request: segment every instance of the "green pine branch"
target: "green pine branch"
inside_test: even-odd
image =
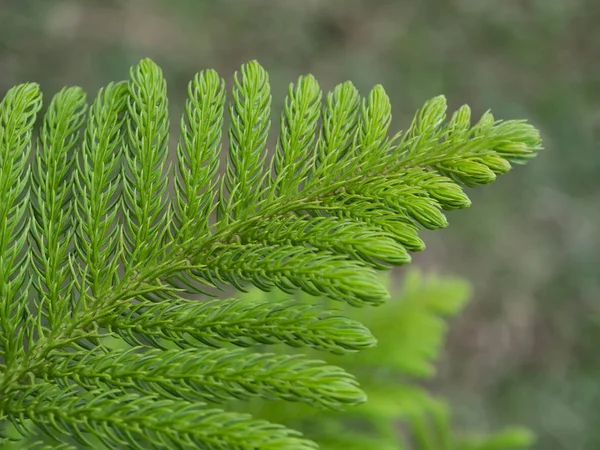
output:
[[[107,354],[71,353],[46,366],[43,374],[35,374],[50,380],[62,381],[71,379],[88,390],[106,387],[122,390],[131,390],[150,396],[156,393],[163,397],[198,402],[206,401],[216,403],[234,399],[248,399],[255,396],[271,400],[301,401],[316,406],[335,409],[364,402],[365,398],[353,377],[336,366],[328,366],[317,360],[309,360],[298,355],[253,354],[242,350],[201,350],[196,348],[163,350],[156,349],[148,350],[141,347],[134,347],[128,350],[115,350]]]
[[[170,118],[166,82],[159,67],[147,59],[131,69],[127,82],[111,83],[99,91],[89,108],[80,88],[65,88],[54,96],[43,116],[33,165],[28,165],[31,141],[42,100],[36,84],[22,84],[8,91],[0,107],[0,418],[14,422],[23,435],[30,435],[29,423],[69,445],[139,448],[314,448],[316,444],[283,427],[207,406],[231,398],[284,400],[337,409],[362,402],[366,398],[350,374],[312,358],[295,358],[231,348],[281,344],[342,354],[373,347],[376,341],[364,326],[340,313],[292,302],[231,300],[203,302],[186,299],[185,294],[215,295],[215,289],[230,286],[243,292],[253,285],[265,291],[303,292],[356,306],[379,305],[390,297],[374,271],[409,263],[411,252],[425,248],[418,232],[448,226],[443,211],[468,207],[471,203],[462,188],[487,183],[535,155],[541,147],[538,132],[524,121],[496,121],[488,112],[473,126],[468,107],[462,107],[446,121],[446,102],[442,96],[425,103],[406,132],[390,136],[391,106],[383,87],[377,85],[364,99],[349,81],[324,94],[313,76],[304,76],[289,87],[273,155],[267,150],[271,101],[268,73],[256,62],[247,63],[235,77],[231,100],[227,102],[224,80],[213,70],[202,71],[190,82],[173,167],[168,163]],[[223,175],[218,169],[224,132],[228,132],[228,161]],[[230,112],[228,130],[224,129],[226,110]]]
[[[301,304],[292,301],[268,302],[249,302],[242,299],[222,301],[196,302],[181,299],[173,301],[157,303],[146,301],[130,305],[127,309],[105,319],[98,323],[118,335],[131,345],[149,345],[163,349],[167,342],[183,347],[209,347],[220,348],[230,344],[241,347],[282,343],[292,347],[307,347],[339,354],[370,348],[376,345],[376,340],[368,330],[358,322],[317,306]]]

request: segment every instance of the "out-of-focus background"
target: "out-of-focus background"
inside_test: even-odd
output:
[[[162,66],[168,80],[171,109],[179,115],[188,80],[200,69],[215,68],[229,81],[241,64],[255,58],[270,72],[275,110],[280,108],[289,82],[310,71],[326,89],[350,78],[363,92],[381,82],[392,99],[395,129],[408,125],[412,113],[429,97],[444,93],[453,109],[467,102],[478,115],[490,107],[497,118],[527,118],[541,130],[546,150],[528,166],[519,168],[490,186],[470,192],[474,206],[469,210],[450,215],[451,228],[427,235],[428,250],[414,258],[416,264],[429,270],[463,276],[474,284],[476,298],[455,325],[441,367],[437,389],[451,398],[458,426],[486,430],[513,423],[530,427],[539,434],[539,450],[595,450],[600,448],[600,235],[600,41],[600,2],[594,0],[81,0],[0,0],[0,95],[17,82],[39,81],[47,98],[63,86],[77,84],[92,92],[111,80],[126,78],[128,68],[146,55]]]

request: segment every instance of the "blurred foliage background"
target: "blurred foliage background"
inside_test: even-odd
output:
[[[349,78],[363,91],[381,82],[392,99],[395,128],[407,127],[412,113],[429,97],[443,93],[454,108],[468,102],[477,114],[491,107],[497,118],[527,118],[542,131],[546,150],[526,168],[519,168],[489,187],[470,192],[475,206],[450,217],[451,228],[425,237],[429,248],[414,263],[430,271],[459,275],[474,283],[474,299],[460,319],[454,322],[436,388],[451,399],[457,424],[472,429],[497,429],[508,423],[529,426],[539,434],[539,449],[591,450],[600,448],[600,359],[595,355],[600,338],[600,158],[596,143],[600,135],[600,2],[594,0],[33,0],[0,0],[0,95],[17,82],[38,81],[48,98],[64,85],[78,84],[91,93],[110,80],[125,78],[128,68],[147,55],[164,68],[173,112],[179,115],[188,80],[201,68],[215,67],[229,83],[241,63],[256,59],[270,72],[275,108],[281,107],[288,83],[304,73],[313,72],[325,90]]]

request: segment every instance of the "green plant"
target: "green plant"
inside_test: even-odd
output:
[[[213,70],[200,72],[191,82],[178,145],[172,200],[167,193],[171,176],[168,160],[169,122],[165,81],[159,68],[147,59],[132,69],[128,83],[113,83],[101,90],[87,112],[84,92],[77,88],[64,89],[54,97],[44,116],[32,171],[28,161],[33,128],[42,103],[38,86],[30,83],[11,88],[0,105],[0,356],[0,414],[27,435],[27,420],[69,449],[71,439],[94,448],[131,448],[292,449],[315,448],[316,444],[290,429],[215,406],[230,399],[261,398],[303,402],[320,408],[341,409],[366,400],[354,377],[343,370],[308,358],[259,354],[232,348],[280,343],[344,354],[375,346],[375,339],[362,324],[328,309],[286,302],[233,300],[202,302],[186,299],[185,295],[214,293],[214,288],[230,284],[242,291],[249,282],[263,290],[301,291],[358,306],[382,304],[389,295],[373,271],[410,262],[409,252],[424,249],[417,231],[447,226],[442,209],[466,208],[471,203],[458,184],[470,186],[487,183],[533,156],[540,147],[538,131],[522,121],[496,121],[488,112],[472,127],[469,107],[463,106],[445,123],[446,103],[442,96],[427,102],[404,134],[388,137],[391,116],[389,100],[379,85],[363,100],[349,81],[336,87],[321,106],[321,91],[314,77],[304,76],[289,88],[275,152],[267,164],[270,97],[267,73],[255,62],[246,64],[236,78],[229,109],[229,158],[224,176],[217,175],[225,101],[225,84]],[[131,345],[126,351],[106,342],[106,336]]]
[[[434,362],[441,351],[447,326],[444,320],[459,313],[469,297],[470,287],[464,280],[448,277],[426,276],[412,269],[403,278],[401,290],[390,285],[390,281],[383,277],[382,281],[393,294],[391,301],[368,311],[347,306],[341,308],[343,315],[360,321],[372,331],[378,342],[376,347],[348,355],[322,354],[315,350],[301,349],[305,356],[322,358],[331,365],[344,367],[356,376],[368,397],[368,401],[348,411],[316,410],[307,406],[281,402],[275,404],[258,399],[251,403],[238,403],[235,408],[250,412],[255,417],[277,422],[302,431],[314,438],[323,450],[358,449],[396,450],[400,449],[429,450],[499,450],[529,447],[533,440],[530,432],[517,428],[510,428],[490,436],[473,435],[452,431],[448,407],[444,402],[430,395],[420,382],[432,378],[435,374]],[[247,296],[253,301],[284,301],[287,295],[281,292],[267,293],[254,289]],[[306,294],[296,294],[299,304],[314,303],[314,299]],[[275,350],[285,354],[297,352],[281,345]],[[402,423],[405,432],[400,432]]]

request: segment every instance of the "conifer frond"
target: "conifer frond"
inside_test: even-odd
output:
[[[79,88],[66,88],[54,96],[46,113],[40,134],[32,185],[33,198],[30,204],[32,208],[33,226],[31,230],[32,246],[37,279],[34,283],[39,297],[38,311],[46,320],[50,329],[57,327],[65,316],[69,314],[69,306],[74,281],[70,275],[69,256],[73,235],[73,228],[70,223],[73,214],[72,189],[73,163],[81,126],[84,120],[87,107],[85,93]]]
[[[165,348],[165,342],[171,342],[183,348],[200,346],[221,347],[231,344],[244,347],[282,343],[294,347],[307,347],[339,354],[370,348],[377,343],[369,331],[357,321],[348,319],[331,310],[291,301],[264,302],[249,302],[243,299],[231,299],[226,301],[194,302],[179,300],[159,303],[142,302],[131,305],[128,310],[101,323],[133,345],[144,345],[147,341],[157,348]]]
[[[51,384],[46,384],[24,393],[3,406],[4,410],[13,417],[17,425],[25,418],[31,419],[48,434],[74,438],[82,445],[93,446],[87,434],[94,436],[109,448],[156,449],[174,448],[193,449],[205,447],[220,450],[235,448],[248,448],[248,444],[270,450],[283,449],[296,450],[317,448],[311,442],[300,438],[298,433],[281,426],[264,421],[254,420],[249,415],[227,412],[212,408],[207,408],[205,404],[166,399],[155,396],[140,396],[115,390],[97,390],[82,394],[71,388],[61,389]]]
[[[164,242],[164,237],[168,230],[167,205],[166,192],[169,176],[165,166],[168,154],[169,132],[169,119],[167,103],[166,82],[163,77],[161,69],[147,58],[136,67],[131,69],[129,84],[126,150],[125,156],[126,164],[124,183],[125,212],[127,219],[125,233],[131,254],[125,266],[132,271],[136,263],[146,263],[148,258],[156,257]]]
[[[175,190],[177,197],[175,217],[181,240],[185,242],[192,238],[204,235],[209,232],[209,218],[214,208],[215,192],[215,178],[219,164],[219,158],[221,150],[221,137],[223,125],[223,114],[225,99],[225,83],[214,70],[201,71],[188,86],[188,98],[185,109],[185,113],[181,120],[181,137],[177,147],[178,169],[179,176],[175,177]]]
[[[281,129],[277,144],[277,151],[274,157],[275,178],[272,184],[274,189],[272,193],[279,196],[284,196],[290,193],[296,193],[306,177],[314,161],[314,154],[311,149],[315,141],[318,122],[321,112],[321,106],[322,92],[316,79],[310,75],[300,77],[295,85],[291,84],[286,98],[284,111],[281,116]]]
[[[366,161],[384,158],[389,150],[391,140],[388,136],[388,132],[390,127],[392,118],[391,113],[391,103],[384,89],[381,85],[377,85],[371,91],[367,99],[363,99],[361,114],[361,127],[358,136],[358,144],[357,148],[362,160]]]
[[[216,249],[202,261],[208,269],[204,276],[213,283],[226,282],[230,283],[240,290],[244,291],[244,283],[249,282],[264,290],[270,290],[274,287],[291,292],[299,288],[314,295],[324,294],[333,299],[344,300],[355,306],[382,303],[387,297],[387,292],[380,285],[374,273],[363,265],[349,260],[343,256],[323,251],[318,251],[304,247],[287,245],[267,246],[256,244],[241,245],[232,244]]]
[[[273,158],[267,148],[271,101],[268,73],[256,62],[247,63],[235,77],[229,109],[228,158],[224,175],[218,173],[225,116],[226,89],[224,81],[213,69],[201,72],[190,82],[173,172],[169,164],[169,117],[166,82],[159,67],[147,58],[131,69],[127,82],[111,83],[99,91],[89,110],[81,88],[65,88],[53,98],[45,115],[32,170],[27,164],[36,115],[42,105],[37,84],[20,85],[8,91],[0,107],[0,417],[14,423],[22,435],[34,438],[17,446],[37,445],[29,425],[36,426],[68,448],[192,448],[255,450],[317,448],[315,443],[282,426],[207,406],[218,401],[227,409],[232,399],[281,400],[332,410],[357,405],[366,399],[353,377],[335,365],[322,363],[312,352],[321,351],[342,355],[375,347],[375,337],[345,307],[383,304],[390,296],[375,271],[410,263],[410,253],[425,248],[418,232],[448,225],[443,211],[468,207],[471,203],[462,188],[484,184],[534,156],[541,144],[537,130],[522,121],[498,121],[488,112],[473,126],[468,107],[462,107],[446,121],[446,100],[439,96],[424,105],[406,132],[390,136],[391,104],[382,86],[376,86],[364,99],[352,83],[344,82],[325,95],[312,75],[303,76],[289,87]],[[390,316],[389,329],[402,328],[419,336],[420,345],[395,343],[403,356],[388,363],[395,369],[414,376],[428,376],[442,330],[444,311],[419,313],[405,308],[402,317]],[[273,296],[257,302],[244,300],[202,301],[186,299],[185,294],[215,295],[214,288],[247,291],[252,284]],[[278,344],[305,349],[307,357],[277,354]],[[278,290],[309,295],[303,302],[278,299]],[[362,441],[354,435],[352,442],[382,446],[380,437]],[[375,350],[370,354],[386,359],[394,350],[382,345],[384,355]],[[328,298],[327,307],[311,305],[317,295]],[[329,300],[342,301],[343,312],[333,311]],[[405,398],[419,398],[419,391],[404,390]]]
[[[318,250],[347,255],[351,258],[365,263],[379,269],[385,269],[392,265],[398,266],[410,262],[411,258],[405,247],[395,241],[394,236],[379,229],[351,220],[346,220],[335,217],[324,217],[306,218],[289,216],[282,218],[275,219],[265,224],[263,228],[255,230],[251,238],[267,245],[276,245],[280,243],[284,243],[296,246],[304,246],[308,245]]]
[[[28,279],[29,254],[24,252],[30,223],[27,213],[29,198],[28,180],[30,171],[27,162],[31,146],[31,136],[37,113],[42,107],[41,93],[37,84],[23,84],[10,89],[0,104],[0,277],[0,358],[8,368],[14,364],[18,356],[23,353],[24,339],[31,339],[28,304],[28,295],[30,279]],[[9,370],[5,367],[0,366],[0,370]]]
[[[263,193],[263,183],[266,154],[265,149],[270,123],[270,110],[271,96],[267,73],[257,62],[253,61],[243,66],[239,77],[236,72],[234,86],[232,91],[233,101],[229,107],[230,116],[229,137],[230,144],[226,178],[225,182],[229,195],[227,202],[222,198],[224,210],[223,216],[231,215],[232,219],[243,219],[244,215],[254,209]]]
[[[356,151],[355,140],[357,136],[360,102],[360,96],[357,90],[351,82],[347,81],[335,87],[335,89],[327,95],[326,103],[323,109],[322,117],[323,123],[320,138],[317,145],[317,159],[311,184],[321,183],[324,178],[336,179],[343,178],[354,168],[352,163],[356,161]]]
[[[104,290],[116,283],[119,264],[119,234],[122,227],[116,222],[120,206],[121,164],[123,163],[122,144],[123,127],[128,97],[126,83],[110,83],[107,87],[100,90],[91,107],[81,152],[77,156],[77,169],[73,188],[75,200],[76,231],[75,246],[80,263],[78,272],[83,290],[88,286],[93,297],[97,297]]]
[[[262,353],[249,353],[242,349],[232,350],[223,349],[215,350],[184,349],[164,350],[155,349],[146,350],[142,347],[133,347],[128,350],[116,350],[106,354],[70,354],[46,369],[45,377],[49,379],[70,380],[88,389],[101,388],[105,386],[121,390],[136,391],[143,395],[152,395],[157,393],[162,397],[189,401],[221,403],[233,399],[245,400],[255,396],[270,400],[300,401],[316,406],[335,409],[364,402],[365,397],[352,376],[335,366],[327,366],[322,361],[305,359],[299,355],[281,355]]]

